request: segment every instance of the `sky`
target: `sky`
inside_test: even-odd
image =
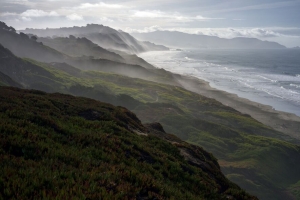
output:
[[[246,37],[252,37],[264,40],[275,41],[288,47],[300,46],[300,0],[194,0],[90,0],[0,0],[0,21],[4,22],[8,25],[20,30],[27,28],[54,28],[76,26],[84,26],[91,23],[100,24],[128,32],[149,32],[159,30],[179,31],[194,34],[198,34],[216,36],[223,38]]]

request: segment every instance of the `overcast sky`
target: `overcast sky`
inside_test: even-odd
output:
[[[276,41],[289,47],[300,46],[300,0],[190,0],[96,0],[0,0],[0,20],[17,29],[34,28],[45,28],[79,26],[83,26],[89,23],[94,23],[101,24],[129,32],[146,32],[158,30],[176,30],[189,33],[212,35],[225,38],[242,37],[253,37],[265,40]]]

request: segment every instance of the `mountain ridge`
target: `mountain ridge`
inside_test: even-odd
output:
[[[139,65],[145,68],[152,69],[155,67],[135,55],[130,55],[123,52],[117,52],[114,50],[108,50],[103,48],[84,37],[82,38],[77,38],[71,35],[68,37],[44,38],[37,37],[37,41],[42,43],[58,51],[66,53],[70,56],[77,57],[81,57],[85,56],[94,59],[101,59],[110,60],[116,62],[128,64],[133,65]]]
[[[83,70],[102,70],[108,72],[112,72],[129,76],[135,77],[139,77],[141,76],[146,77],[153,76],[154,73],[143,67],[136,64],[129,64],[110,60],[102,59],[98,59],[87,57],[73,57],[46,46],[42,42],[37,42],[35,38],[30,37],[23,33],[18,34],[14,31],[10,31],[8,26],[4,24],[4,28],[0,29],[0,44],[7,48],[12,52],[19,57],[25,57],[36,60],[40,62],[64,62]],[[146,66],[149,67],[152,67],[145,62],[140,63]]]
[[[263,41],[255,38],[251,38],[239,37],[231,39],[220,38],[216,36],[200,35],[194,34],[190,34],[177,31],[154,31],[156,32],[142,33],[133,33],[131,34],[141,40],[147,40],[153,42],[175,47],[196,48],[214,48],[219,49],[217,48],[226,49],[282,49],[286,47],[275,42]]]
[[[169,48],[159,45],[152,44],[141,42],[137,40],[129,34],[125,32],[116,30],[106,26],[95,24],[88,24],[87,26],[77,27],[70,27],[47,29],[30,29],[20,30],[20,31],[28,34],[32,34],[36,35],[40,37],[54,36],[56,37],[60,36],[67,37],[70,35],[81,37],[85,37],[95,43],[104,48],[108,49],[112,48],[112,49],[124,51],[128,53],[139,53],[151,50],[151,49],[158,50],[169,50]]]

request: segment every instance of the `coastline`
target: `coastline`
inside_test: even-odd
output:
[[[231,107],[240,112],[249,115],[256,120],[272,128],[277,131],[281,132],[295,139],[300,140],[300,116],[297,115],[291,112],[277,110],[270,105],[264,102],[260,103],[252,99],[251,100],[246,97],[238,96],[238,93],[236,93],[211,86],[209,81],[200,78],[195,76],[183,74],[180,70],[173,72],[172,67],[165,67],[161,66],[160,59],[158,59],[158,63],[156,57],[160,56],[161,52],[157,55],[152,55],[142,54],[138,55],[154,66],[165,70],[172,74],[176,80],[176,82],[184,88],[191,91],[216,100],[227,106]],[[173,61],[173,56],[168,55],[172,52],[168,51],[168,54],[164,54],[164,60],[167,60],[167,62],[161,65],[173,64],[173,62],[177,64],[177,60]]]
[[[248,99],[240,97],[235,94],[213,88],[209,84],[209,82],[203,80],[192,76],[177,74],[173,73],[176,79],[181,86],[186,89],[204,96],[210,98],[214,99],[220,102],[225,105],[233,108],[241,113],[249,115],[258,121],[276,130],[292,137],[296,139],[300,140],[300,136],[299,132],[300,128],[300,117],[294,114],[276,110],[271,107],[271,106],[252,101]]]

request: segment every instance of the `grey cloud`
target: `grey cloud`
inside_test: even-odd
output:
[[[7,3],[3,2],[2,4],[0,1],[0,13],[7,13],[5,12],[13,13],[20,13],[25,11],[30,8],[29,6],[21,4]]]

